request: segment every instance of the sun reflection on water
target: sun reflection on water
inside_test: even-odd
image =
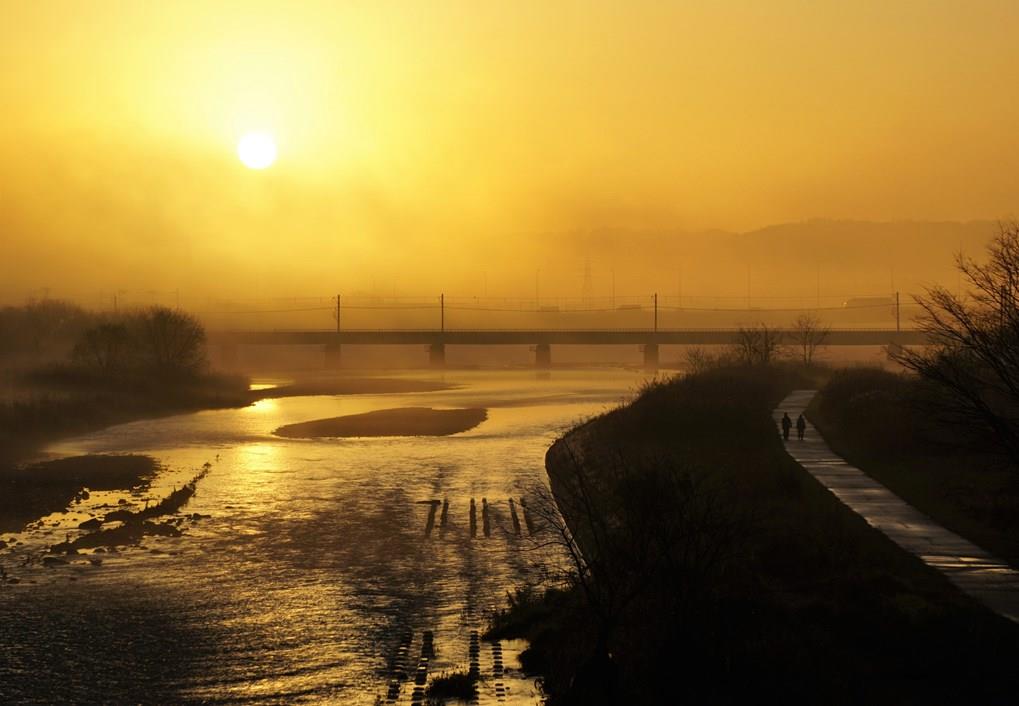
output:
[[[83,670],[132,669],[149,692],[110,692],[110,700],[257,700],[283,703],[306,699],[369,706],[387,689],[387,666],[406,634],[416,666],[424,634],[433,633],[437,653],[429,663],[429,675],[467,663],[469,634],[484,631],[490,611],[503,607],[507,593],[538,578],[537,555],[513,528],[509,500],[523,497],[532,483],[544,481],[543,458],[547,446],[565,427],[611,406],[635,387],[638,378],[618,371],[614,374],[571,372],[536,381],[530,373],[447,373],[462,385],[456,389],[424,394],[278,398],[243,408],[140,421],[61,443],[62,453],[150,453],[165,467],[150,491],[159,496],[189,477],[207,460],[220,457],[183,511],[185,536],[145,541],[146,548],[129,548],[93,567],[84,556],[65,567],[32,569],[32,588],[0,593],[0,624],[12,625],[57,600],[91,606],[88,630],[97,649],[79,652],[76,633],[40,627],[39,643],[80,653]],[[468,433],[448,437],[317,440],[278,439],[270,434],[280,424],[400,406],[489,407],[489,419]],[[167,641],[158,654],[174,661],[172,669],[134,659],[140,634]],[[502,682],[512,686],[513,703],[536,703],[530,682],[518,673],[507,673]],[[490,508],[491,534],[470,535],[470,500]],[[496,702],[489,648],[483,649],[481,704]],[[429,510],[435,500],[448,504],[447,523],[428,532]],[[86,701],[87,685],[67,684],[61,701]],[[40,673],[53,669],[45,650],[26,665]],[[399,703],[409,702],[413,681],[403,684]],[[121,628],[126,615],[138,623],[135,633]]]

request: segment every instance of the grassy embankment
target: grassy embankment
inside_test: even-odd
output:
[[[666,703],[695,699],[709,702],[880,703],[1011,702],[1019,682],[1011,663],[1019,644],[1017,628],[989,612],[857,517],[786,455],[771,418],[771,411],[790,389],[817,386],[792,369],[717,369],[649,388],[632,403],[578,427],[551,449],[546,462],[558,502],[584,550],[586,571],[573,572],[568,588],[515,596],[510,609],[496,618],[490,637],[522,636],[530,640],[525,667],[542,674],[551,704]]]
[[[1003,459],[969,445],[956,431],[932,420],[916,402],[922,394],[914,379],[876,369],[852,369],[836,372],[811,404],[808,415],[834,450],[936,521],[990,551],[1015,566],[1019,566],[1019,474],[1005,465]]]

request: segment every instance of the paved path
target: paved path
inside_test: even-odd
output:
[[[812,425],[808,424],[805,440],[797,441],[795,425],[786,446],[787,452],[845,504],[898,544],[944,574],[963,591],[981,601],[997,613],[1019,623],[1019,573],[977,546],[940,526],[901,499],[875,480],[833,453]],[[791,393],[774,412],[774,418],[779,427],[783,411],[788,413],[794,422],[816,394],[815,390],[799,390]]]

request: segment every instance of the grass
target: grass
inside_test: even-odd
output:
[[[429,699],[439,703],[444,703],[449,700],[469,701],[476,696],[478,677],[471,673],[467,672],[452,671],[443,673],[431,680],[425,692]]]
[[[581,448],[582,463],[598,495],[595,505],[610,510],[609,527],[617,541],[599,544],[614,561],[605,565],[592,558],[597,569],[591,577],[602,590],[636,585],[616,572],[642,565],[638,595],[613,613],[607,630],[590,597],[575,587],[543,594],[522,594],[493,622],[493,635],[526,637],[532,644],[524,660],[542,674],[551,704],[666,703],[681,699],[730,704],[747,700],[838,704],[959,702],[1010,703],[1019,683],[1008,657],[1019,650],[1019,630],[957,591],[947,580],[898,547],[839,502],[785,453],[770,413],[790,389],[817,386],[818,379],[790,368],[727,368],[650,386],[632,403],[589,422],[566,437]],[[685,480],[670,487],[688,488],[711,502],[658,493],[647,501],[652,521],[626,500],[646,478],[657,473]],[[692,515],[696,521],[650,554],[631,539],[671,527],[676,515]],[[553,450],[547,459],[553,486],[569,482],[569,471]],[[718,546],[718,560],[708,565],[689,561],[689,553]],[[582,537],[587,519],[568,509],[569,524]],[[607,634],[607,656],[598,657],[598,640]],[[644,553],[644,565],[630,558]]]
[[[918,381],[880,370],[852,369],[836,373],[821,390],[808,411],[808,415],[834,450],[940,524],[967,538],[1015,566],[1019,566],[1019,475],[999,457],[968,444],[955,430],[935,423],[915,402],[922,394]]]
[[[104,378],[61,365],[25,375],[16,395],[0,400],[0,467],[11,464],[40,446],[60,437],[87,432],[135,419],[209,408],[247,405],[252,399],[245,378],[209,373],[182,379],[165,380],[140,376],[125,378]]]

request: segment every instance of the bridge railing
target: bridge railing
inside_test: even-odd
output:
[[[208,302],[192,309],[212,330],[281,330],[342,329],[413,330],[434,328],[507,330],[545,329],[568,330],[653,328],[656,322],[659,329],[732,328],[762,324],[774,327],[791,326],[798,315],[810,313],[832,328],[896,328],[908,328],[920,309],[914,305],[890,306],[886,303],[847,306],[843,303],[783,299],[761,300],[766,306],[742,306],[728,298],[658,297],[657,306],[653,295],[601,298],[402,297],[331,297],[239,302]]]

